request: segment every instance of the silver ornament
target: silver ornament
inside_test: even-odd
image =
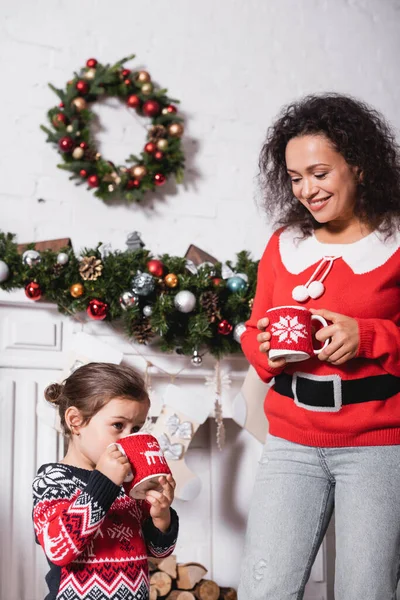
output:
[[[147,317],[150,317],[152,315],[153,311],[153,310],[152,306],[148,305],[145,305],[143,309],[143,315]]]
[[[138,249],[142,249],[145,245],[142,241],[139,232],[136,231],[129,233],[126,242],[128,249],[127,251],[132,252]]]
[[[4,261],[0,260],[0,282],[3,282],[7,280],[9,276],[10,271],[8,266]]]
[[[57,256],[57,264],[62,265],[63,265],[67,264],[69,260],[69,256],[68,254],[64,252],[60,252]]]
[[[155,281],[153,276],[147,273],[143,273],[138,271],[136,275],[132,281],[132,292],[140,296],[146,296],[150,294],[154,291],[155,287]]]
[[[194,350],[191,360],[192,365],[197,367],[202,365],[203,360],[201,356],[198,352],[197,350]]]
[[[180,312],[185,313],[189,313],[195,308],[196,304],[196,298],[194,294],[189,291],[185,290],[177,293],[174,299],[174,305]]]
[[[135,294],[130,291],[124,291],[119,298],[119,302],[122,309],[126,310],[130,307],[134,306],[139,301],[139,297]]]
[[[245,324],[243,322],[239,322],[234,328],[233,332],[233,336],[236,342],[239,343],[240,343],[240,339],[243,333],[245,332],[246,328]]]
[[[22,257],[22,261],[24,265],[29,265],[27,266],[31,267],[35,266],[41,263],[41,258],[40,253],[35,250],[28,250],[23,253]]]

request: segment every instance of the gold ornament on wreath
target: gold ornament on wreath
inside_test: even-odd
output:
[[[47,114],[51,127],[41,127],[47,135],[47,141],[55,145],[63,160],[57,167],[72,172],[71,179],[76,181],[77,185],[86,183],[89,190],[93,190],[95,195],[105,201],[117,200],[122,198],[128,202],[140,202],[147,192],[152,192],[163,186],[172,175],[178,184],[183,181],[184,157],[181,140],[184,130],[182,119],[177,113],[177,105],[179,101],[167,97],[165,89],[159,89],[153,82],[149,73],[143,70],[136,71],[125,68],[125,63],[135,57],[132,55],[112,64],[101,65],[95,58],[90,58],[63,90],[48,84],[61,100],[59,104],[49,110]],[[126,165],[116,165],[99,153],[89,123],[95,118],[91,107],[96,101],[108,96],[118,97],[134,114],[150,119],[150,124],[147,129],[147,138],[140,153],[129,155]]]

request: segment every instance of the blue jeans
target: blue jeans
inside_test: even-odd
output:
[[[315,558],[335,507],[336,549],[335,586],[335,600],[392,600],[396,598],[396,589],[399,576],[400,552],[400,446],[372,446],[336,448],[318,448],[300,445],[269,435],[259,464],[249,517],[238,600],[301,600]]]

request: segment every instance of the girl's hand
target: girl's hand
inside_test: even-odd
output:
[[[174,490],[176,486],[176,483],[171,474],[166,477],[165,476],[159,477],[159,482],[162,488],[162,492],[155,490],[149,490],[146,494],[146,499],[149,503],[151,505],[150,512],[154,525],[163,532],[167,531],[170,526],[171,519],[170,514],[170,506],[174,498]]]
[[[130,464],[126,456],[121,452],[116,444],[108,446],[101,456],[96,466],[96,469],[101,472],[117,485],[121,486],[127,475],[131,473],[131,469]]]
[[[268,354],[270,347],[270,343],[271,333],[265,331],[269,324],[269,318],[264,317],[259,320],[257,324],[257,328],[262,332],[257,335],[257,340],[260,344],[259,349],[262,353]],[[268,364],[270,368],[279,368],[285,366],[287,360],[283,359],[271,360],[268,357]]]
[[[317,340],[323,343],[331,337],[331,340],[327,347],[318,354],[319,360],[328,362],[336,366],[341,365],[345,363],[356,356],[359,346],[360,341],[358,324],[356,319],[349,317],[323,309],[318,310],[310,309],[311,314],[320,315],[333,324],[322,328],[317,332],[315,336]]]

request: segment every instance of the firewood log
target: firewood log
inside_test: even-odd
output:
[[[210,580],[206,580],[204,579],[196,585],[193,591],[195,597],[199,600],[219,600],[220,593],[220,589],[218,585],[214,581]]]
[[[220,600],[237,600],[237,593],[235,589],[227,587],[221,587],[220,590]]]
[[[155,571],[150,577],[150,585],[154,587],[157,592],[159,596],[166,596],[170,591],[172,587],[172,580],[170,576],[166,573],[159,571]]]
[[[154,585],[150,585],[150,587],[149,600],[157,600],[158,596],[158,594],[157,590]]]
[[[177,588],[181,590],[192,590],[195,586],[207,573],[207,569],[202,565],[198,563],[187,563],[183,564],[177,564]]]
[[[159,570],[164,572],[174,579],[178,578],[177,577],[177,563],[175,554],[165,558],[161,558],[149,557],[148,559],[149,571],[152,572]]]
[[[170,592],[171,593],[167,596],[166,600],[196,600],[194,595],[189,591],[175,590],[174,590]]]

